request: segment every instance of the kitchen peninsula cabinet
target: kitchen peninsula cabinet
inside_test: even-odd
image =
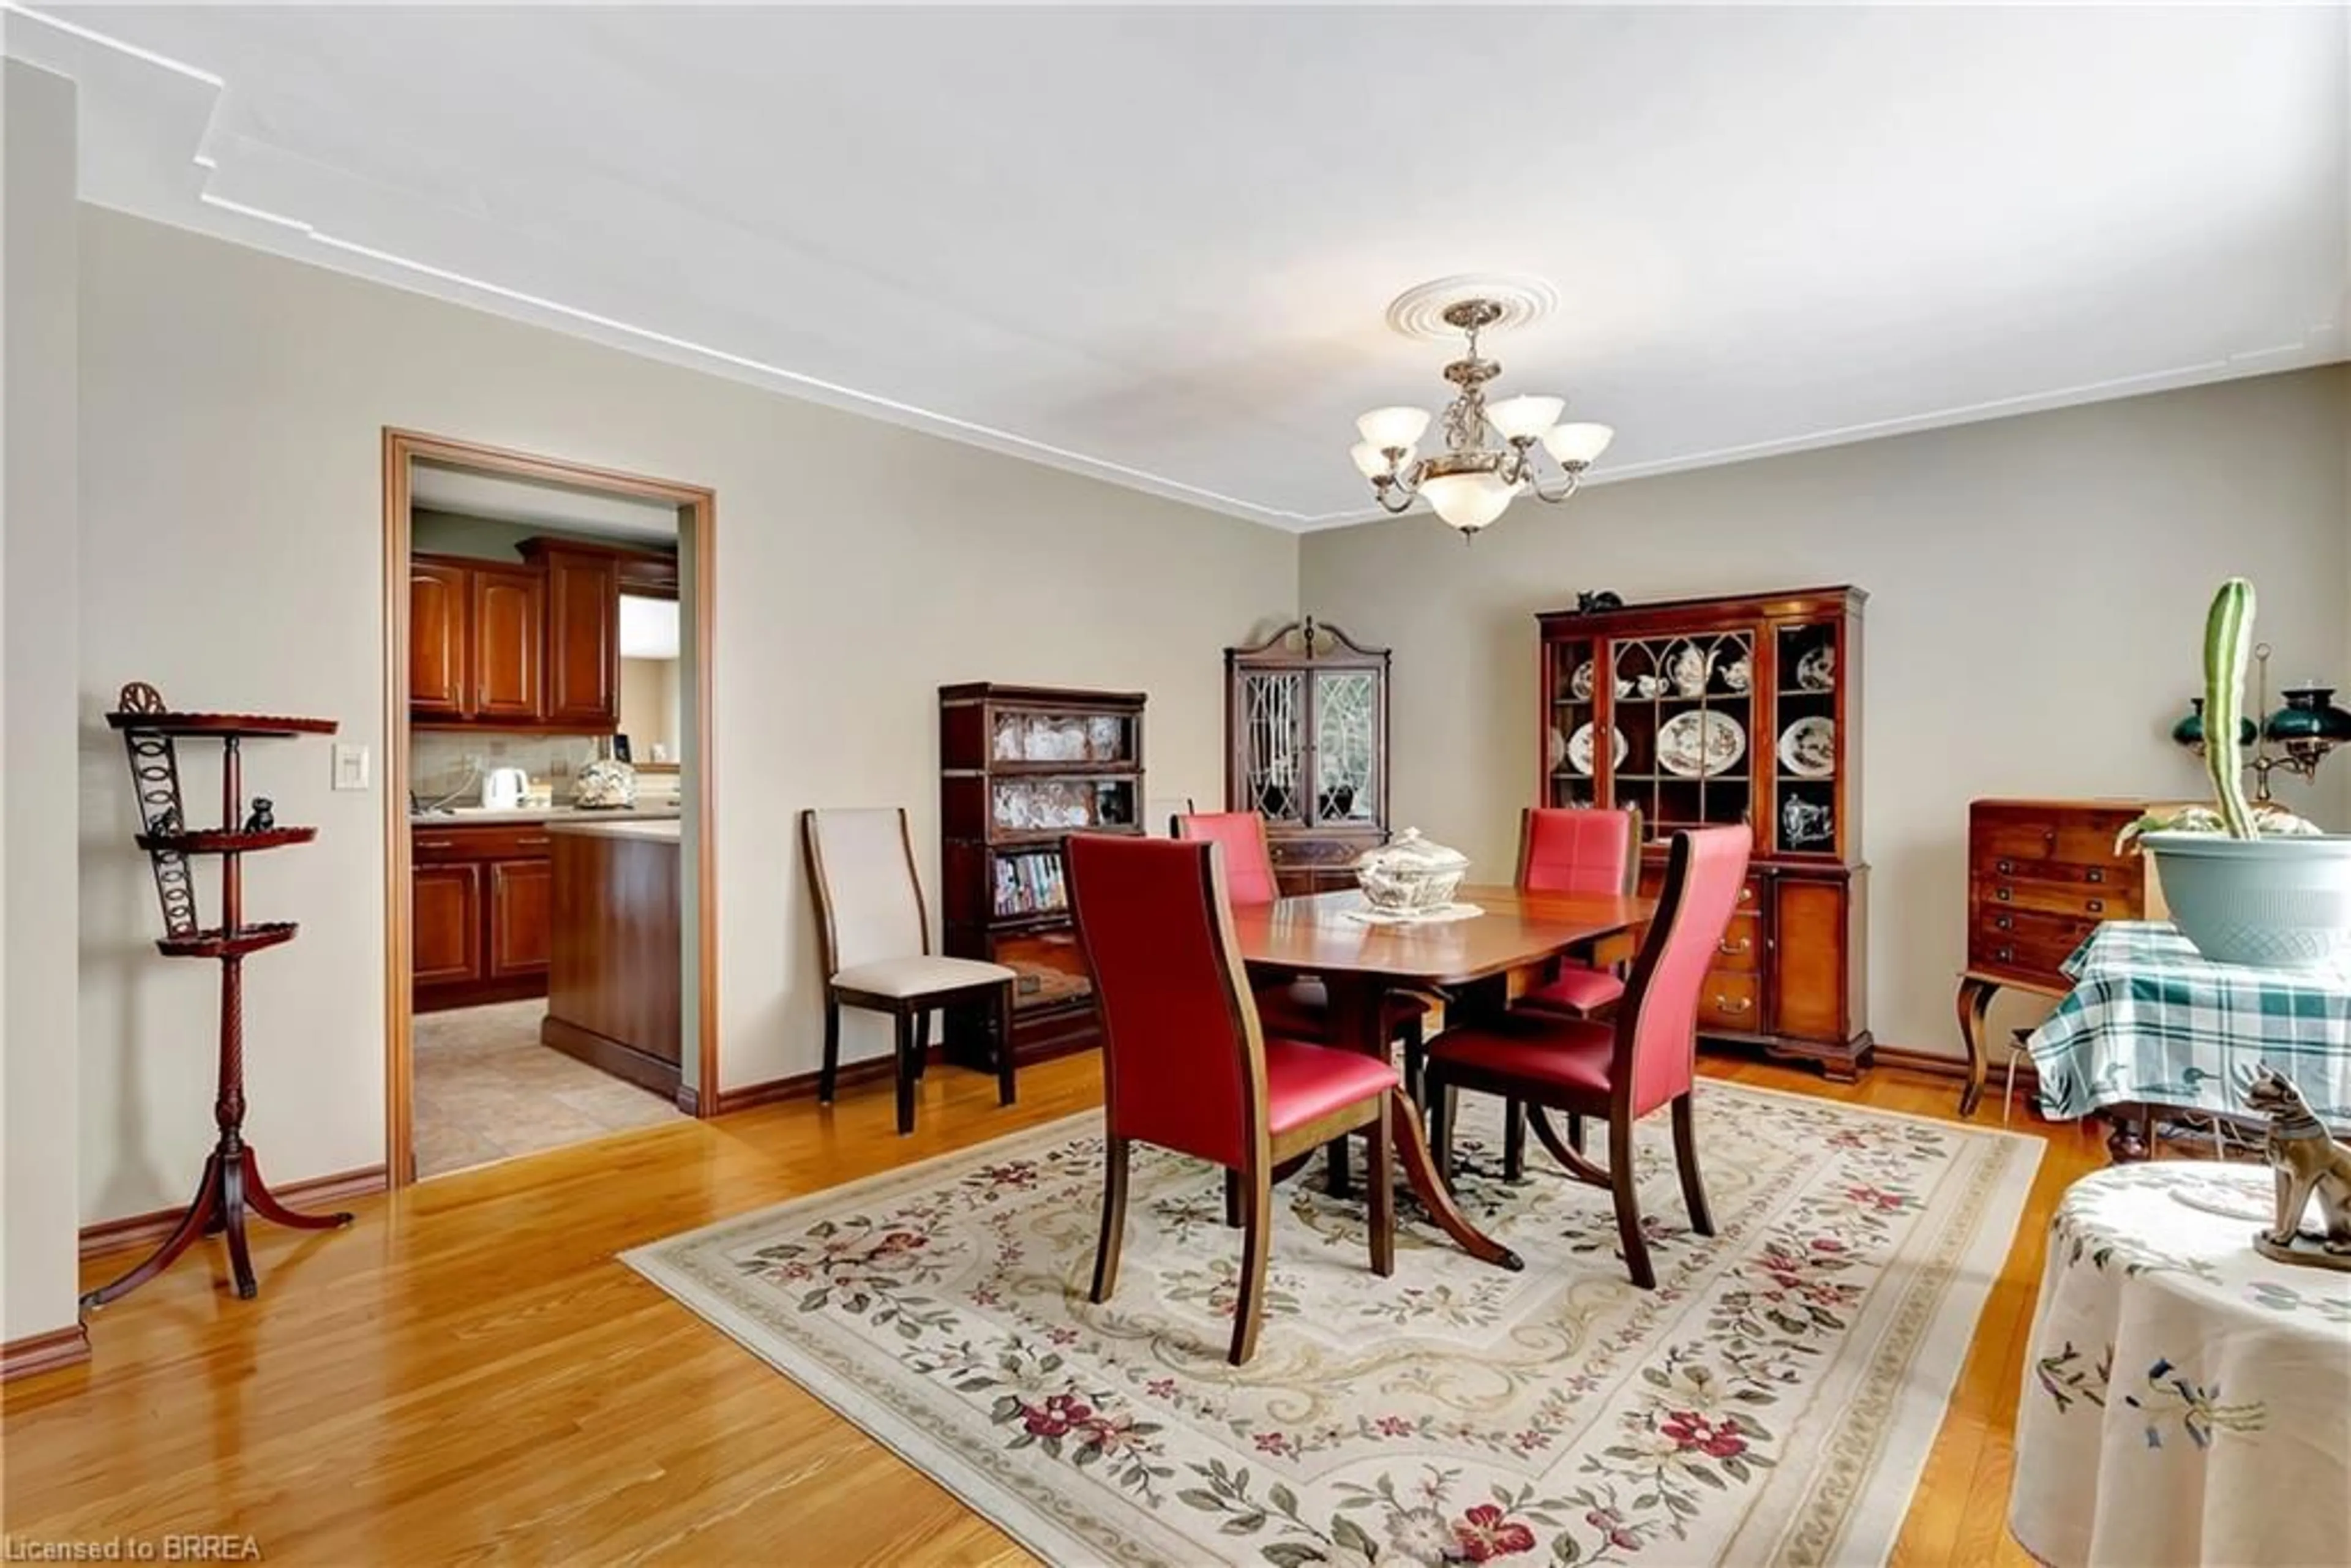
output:
[[[679,821],[552,821],[550,953],[547,1015],[540,1027],[542,1043],[627,1081],[674,1097],[680,1090],[684,1040]]]

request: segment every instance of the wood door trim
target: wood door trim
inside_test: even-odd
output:
[[[694,603],[695,809],[699,828],[696,852],[698,1078],[692,1112],[706,1118],[719,1109],[716,773],[713,660],[715,650],[716,496],[710,488],[387,425],[382,434],[384,631],[386,920],[385,1125],[387,1186],[396,1188],[415,1180],[413,1147],[413,1009],[410,982],[411,862],[408,818],[408,563],[411,553],[412,463],[425,460],[518,477],[603,490],[673,504],[690,516]]]

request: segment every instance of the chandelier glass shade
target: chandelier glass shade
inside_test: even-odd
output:
[[[1489,402],[1485,391],[1502,368],[1479,353],[1479,332],[1503,316],[1501,306],[1485,298],[1467,298],[1447,307],[1442,319],[1466,334],[1468,352],[1443,370],[1458,392],[1437,419],[1444,449],[1424,459],[1418,446],[1433,420],[1426,410],[1398,405],[1373,410],[1356,421],[1361,440],[1349,454],[1384,510],[1399,514],[1424,497],[1441,520],[1469,537],[1493,522],[1520,493],[1552,503],[1565,502],[1614,437],[1611,426],[1587,422],[1561,423],[1567,401],[1551,395],[1519,395]],[[1560,471],[1556,479],[1546,476],[1533,453],[1540,444]]]

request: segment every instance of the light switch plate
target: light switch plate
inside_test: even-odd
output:
[[[332,789],[336,790],[366,790],[370,786],[370,749],[366,745],[355,743],[339,743],[332,747],[333,760]]]

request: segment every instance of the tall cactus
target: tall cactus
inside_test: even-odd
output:
[[[2227,833],[2236,839],[2254,839],[2258,832],[2243,787],[2239,749],[2244,679],[2249,661],[2255,609],[2254,589],[2249,580],[2235,576],[2220,587],[2209,611],[2203,651],[2205,762]]]

